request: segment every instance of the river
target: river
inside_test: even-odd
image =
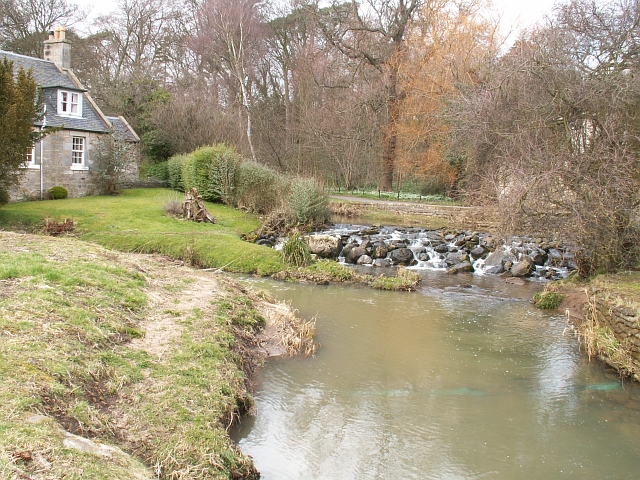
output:
[[[320,346],[314,358],[270,359],[256,376],[257,417],[244,419],[244,424],[233,435],[243,452],[252,456],[263,479],[453,479],[640,478],[640,388],[632,382],[621,383],[617,376],[579,352],[578,342],[562,315],[536,310],[528,301],[541,285],[531,281],[522,286],[506,284],[502,278],[467,274],[452,276],[432,271],[422,271],[423,281],[418,292],[386,292],[351,286],[317,286],[276,282],[266,279],[245,279],[279,299],[287,300],[305,317],[317,316],[316,339]]]

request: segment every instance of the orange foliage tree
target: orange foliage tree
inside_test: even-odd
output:
[[[397,173],[398,177],[410,175],[445,189],[448,194],[453,194],[462,169],[461,161],[448,152],[450,127],[444,113],[448,100],[462,94],[466,86],[474,85],[478,80],[477,73],[483,62],[497,54],[500,44],[497,32],[497,21],[491,18],[490,6],[487,0],[472,0],[457,2],[448,2],[445,8],[435,11],[431,10],[416,23],[407,40],[407,48],[402,57],[397,57],[401,98],[397,126],[399,145],[397,163]]]

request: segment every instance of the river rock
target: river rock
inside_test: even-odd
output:
[[[454,240],[456,237],[456,235],[452,234],[447,234],[444,238],[444,239],[446,242],[450,242]]]
[[[436,253],[447,253],[449,252],[449,248],[447,244],[443,243],[436,245],[433,248]]]
[[[368,255],[367,256],[366,254],[359,257],[356,263],[359,265],[370,265],[373,263],[373,259]]]
[[[470,251],[470,254],[473,259],[477,259],[480,258],[485,255],[486,251],[486,249],[482,246],[477,246]]]
[[[425,253],[419,253],[417,256],[417,260],[425,262],[430,260],[430,258],[429,254]]]
[[[413,259],[413,253],[410,249],[406,248],[398,248],[390,252],[390,259],[394,265],[409,265]]]
[[[373,261],[373,266],[378,267],[384,267],[382,268],[389,267],[391,266],[389,259],[385,258],[378,258]]]
[[[523,256],[520,261],[514,264],[511,268],[511,275],[514,277],[521,277],[528,276],[534,270],[535,266],[533,260],[528,256]]]
[[[500,265],[501,266],[494,266],[487,268],[484,270],[485,274],[498,275],[505,272],[504,266]]]
[[[446,273],[451,274],[466,273],[473,272],[474,270],[473,266],[470,261],[465,261],[454,265],[446,270]]]
[[[388,249],[383,245],[376,245],[373,250],[373,258],[384,258],[386,257],[388,253]]]
[[[504,252],[499,251],[495,251],[488,255],[483,265],[487,268],[494,267],[504,267],[505,262],[511,261],[513,257],[509,254]]]
[[[340,237],[330,235],[322,234],[320,235],[308,235],[304,237],[304,241],[308,245],[310,253],[315,254],[322,258],[337,258],[341,250],[342,246]]]
[[[548,258],[548,256],[544,250],[539,249],[535,249],[530,253],[531,258],[535,265],[539,265],[541,266],[545,264]]]
[[[357,263],[358,259],[362,256],[367,254],[366,250],[363,248],[358,246],[353,248],[352,248],[345,257],[345,260],[349,263],[353,263],[353,264]]]
[[[469,258],[466,252],[451,252],[453,253],[449,253],[445,258],[445,262],[449,265],[452,266],[458,264],[460,264],[469,260]]]

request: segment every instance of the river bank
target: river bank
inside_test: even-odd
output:
[[[558,309],[566,314],[576,334],[581,339],[581,348],[590,359],[595,358],[619,372],[620,377],[631,377],[640,382],[640,271],[629,271],[616,274],[598,275],[588,279],[573,278],[566,281],[552,283],[546,286],[545,291],[565,296]]]
[[[229,441],[227,429],[240,414],[251,410],[250,377],[266,356],[313,352],[313,324],[302,321],[288,307],[212,271],[194,270],[178,260],[155,256],[120,253],[71,238],[56,238],[0,232],[0,373],[0,477],[8,479],[83,478],[99,479],[204,478],[258,478],[252,462]]]

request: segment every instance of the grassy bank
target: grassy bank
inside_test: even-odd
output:
[[[142,253],[160,253],[182,260],[191,265],[209,268],[223,268],[228,271],[267,275],[283,269],[283,265],[277,252],[269,248],[243,242],[240,237],[258,228],[259,223],[256,217],[219,204],[206,203],[207,208],[217,221],[215,225],[186,222],[166,216],[162,204],[170,198],[178,198],[178,194],[167,189],[136,189],[123,191],[118,197],[87,197],[52,201],[16,203],[0,207],[0,229],[38,231],[47,217],[61,222],[66,218],[72,218],[76,225],[76,234],[81,238],[119,251]]]
[[[263,354],[258,347],[259,329],[266,324],[270,330],[287,331],[289,343],[309,352],[312,328],[293,318],[284,306],[270,303],[229,280],[215,274],[186,268],[162,257],[119,253],[70,238],[53,238],[0,232],[0,442],[0,479],[49,479],[254,478],[256,474],[251,462],[230,443],[226,431],[236,414],[251,409],[252,401],[247,389],[247,377]],[[82,453],[73,446],[80,442],[93,453]]]

